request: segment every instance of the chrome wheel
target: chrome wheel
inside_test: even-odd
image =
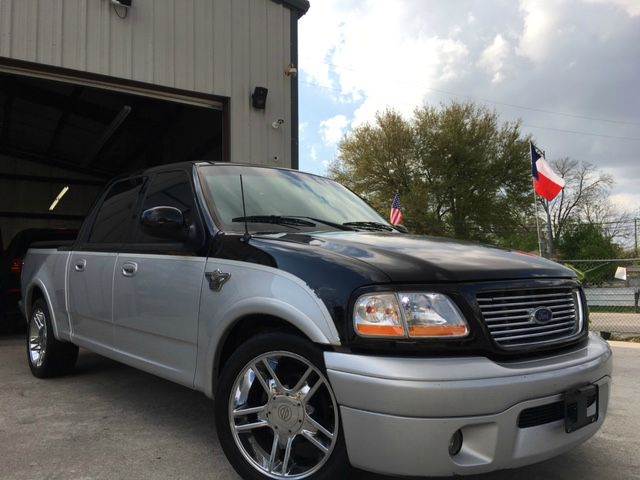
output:
[[[47,336],[46,317],[44,312],[40,309],[35,309],[32,314],[29,329],[29,354],[32,365],[36,367],[41,367],[44,361],[46,350]]]
[[[328,381],[322,372],[303,357],[289,352],[278,351],[264,354],[252,360],[240,373],[234,382],[229,403],[229,420],[234,440],[246,460],[262,474],[275,479],[303,479],[320,470],[329,458],[337,441],[339,429],[339,416],[336,401]]]

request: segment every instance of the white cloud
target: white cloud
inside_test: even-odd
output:
[[[520,0],[520,8],[524,13],[524,27],[517,50],[519,54],[528,58],[533,61],[540,62],[544,60],[552,46],[557,30],[558,19],[557,8],[559,4],[559,0]]]
[[[505,60],[509,53],[510,48],[508,44],[500,34],[497,34],[492,42],[482,53],[478,62],[478,66],[493,75],[492,82],[497,83],[501,82],[504,78],[503,72]]]
[[[640,16],[640,0],[584,0],[585,2],[590,3],[595,3],[613,5],[620,8],[624,9],[629,16],[633,17]]]
[[[426,93],[432,88],[458,77],[466,67],[466,61],[469,51],[461,40],[438,35],[427,31],[423,22],[416,22],[410,0],[396,0],[391,6],[389,2],[370,0],[356,3],[334,0],[317,1],[311,12],[301,21],[301,70],[314,82],[328,88],[341,99],[362,102],[354,116],[354,126],[372,120],[376,111],[392,107],[406,114],[422,103]]]
[[[323,0],[314,2],[311,12],[302,19],[299,32],[301,55],[300,66],[313,82],[324,87],[332,88],[333,84],[330,73],[330,67],[329,62],[332,51],[339,45],[341,25],[340,18],[343,11],[341,7],[342,2],[338,0]]]
[[[320,133],[323,140],[327,146],[335,146],[341,140],[345,133],[345,131],[349,125],[349,119],[344,115],[336,115],[336,116],[323,121],[320,124]]]
[[[502,120],[522,120],[524,134],[532,133],[553,158],[566,156],[590,162],[613,171],[616,182],[613,194],[637,195],[640,179],[637,143],[610,137],[636,137],[640,96],[620,94],[634,91],[640,83],[640,69],[636,67],[640,49],[640,0],[529,0],[481,2],[466,0],[455,2],[416,0],[315,0],[309,13],[302,18],[300,26],[300,63],[303,100],[306,104],[301,119],[308,122],[301,144],[304,155],[317,170],[324,160],[335,156],[336,145],[325,145],[324,130],[334,143],[350,128],[373,119],[376,111],[390,107],[407,114],[427,100],[430,105],[469,99],[496,109]],[[341,113],[348,119],[347,125],[329,133],[330,124],[320,129],[319,122]],[[637,203],[634,197],[616,197],[618,204]],[[316,161],[309,159],[310,144],[317,145]],[[320,84],[323,88],[313,87],[308,83]]]
[[[622,193],[614,194],[609,197],[612,204],[618,208],[621,212],[625,212],[633,214],[635,212],[640,212],[640,194]]]

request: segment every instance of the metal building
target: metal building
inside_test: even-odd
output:
[[[16,233],[27,228],[77,228],[98,191],[110,177],[161,163],[200,159],[298,168],[297,41],[297,22],[310,6],[307,0],[49,0],[0,0],[0,252]],[[66,186],[62,199],[51,208]]]

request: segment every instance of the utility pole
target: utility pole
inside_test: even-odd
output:
[[[635,218],[634,221],[634,230],[635,236],[634,234],[635,242],[635,256],[637,259],[639,255],[638,246],[638,218]]]

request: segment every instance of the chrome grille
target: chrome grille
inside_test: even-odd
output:
[[[509,290],[477,294],[477,300],[485,323],[494,341],[502,347],[516,347],[552,343],[568,339],[580,332],[582,324],[582,309],[578,300],[577,291],[571,288],[559,288],[555,289]],[[543,323],[535,319],[535,311],[542,308],[552,311],[551,319]]]

